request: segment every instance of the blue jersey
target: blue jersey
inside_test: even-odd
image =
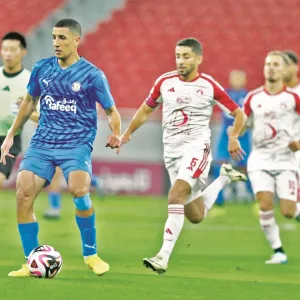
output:
[[[96,135],[97,127],[97,119],[96,102],[100,103],[103,109],[110,109],[114,104],[114,100],[111,94],[107,80],[103,72],[86,60],[82,58],[74,64],[65,69],[61,68],[56,57],[51,57],[37,62],[34,66],[27,88],[30,95],[34,97],[40,96],[40,115],[38,128],[32,138],[30,144],[41,148],[70,148],[77,147],[81,145],[88,145],[92,146]]]
[[[243,106],[243,103],[246,96],[248,92],[244,89],[238,90],[231,89],[227,89],[226,91],[232,100],[241,107]],[[223,112],[222,120],[222,124],[223,128],[227,128],[227,127],[232,125],[233,123],[233,117],[232,117],[226,113]]]
[[[222,121],[220,132],[216,146],[215,158],[216,160],[229,161],[230,157],[228,150],[227,152],[228,137],[227,132],[227,128],[233,124],[234,118],[227,114],[223,112]],[[248,129],[244,135],[239,138],[242,147],[246,153],[245,159],[238,164],[240,165],[245,165],[247,161],[250,152],[251,146],[251,135]],[[227,89],[226,91],[233,100],[242,108],[244,100],[248,92],[244,89],[238,91],[233,89]]]

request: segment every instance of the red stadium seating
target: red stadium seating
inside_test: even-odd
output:
[[[197,38],[203,43],[204,51],[204,60],[201,70],[211,75],[226,87],[228,74],[234,68],[244,69],[247,73],[249,82],[248,87],[252,89],[260,85],[263,80],[262,72],[264,57],[268,51],[276,49],[294,49],[300,54],[300,24],[299,20],[300,6],[298,1],[290,0],[281,1],[277,0],[213,0],[209,1],[189,0],[153,0],[145,1],[129,0],[123,10],[115,11],[111,19],[105,23],[101,23],[95,32],[87,36],[80,53],[104,70],[110,82],[112,91],[119,107],[137,107],[147,95],[155,79],[163,73],[175,69],[174,58],[174,45],[179,39],[192,36]]]
[[[8,1],[0,1],[0,18],[1,22],[0,31],[0,36],[3,36],[6,32],[11,31],[18,31],[22,33],[28,33],[35,26],[40,22],[50,13],[55,9],[66,2],[66,0],[53,0],[49,1],[31,0],[10,0]]]

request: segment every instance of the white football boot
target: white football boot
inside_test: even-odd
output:
[[[270,260],[265,261],[265,264],[286,264],[288,262],[286,253],[278,252],[273,254]]]
[[[161,256],[157,255],[151,258],[145,258],[143,259],[143,263],[145,267],[151,269],[155,272],[159,274],[162,274],[166,272],[167,270],[168,265],[166,261]]]
[[[60,209],[54,208],[50,208],[48,209],[44,212],[43,217],[49,219],[59,219],[61,215]]]
[[[238,171],[234,169],[233,168],[231,164],[222,164],[220,170],[220,175],[224,176],[228,176],[232,182],[244,181],[248,180],[247,179],[246,175],[241,172]]]

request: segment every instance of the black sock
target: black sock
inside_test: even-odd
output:
[[[274,249],[274,253],[279,253],[277,252],[284,253],[285,253],[282,247],[281,247]]]

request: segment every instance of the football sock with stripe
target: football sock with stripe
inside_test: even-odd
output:
[[[163,240],[163,244],[161,249],[158,254],[160,256],[166,261],[168,261],[178,238],[183,227],[184,221],[184,205],[182,204],[172,204],[168,205],[168,218],[165,224]]]

